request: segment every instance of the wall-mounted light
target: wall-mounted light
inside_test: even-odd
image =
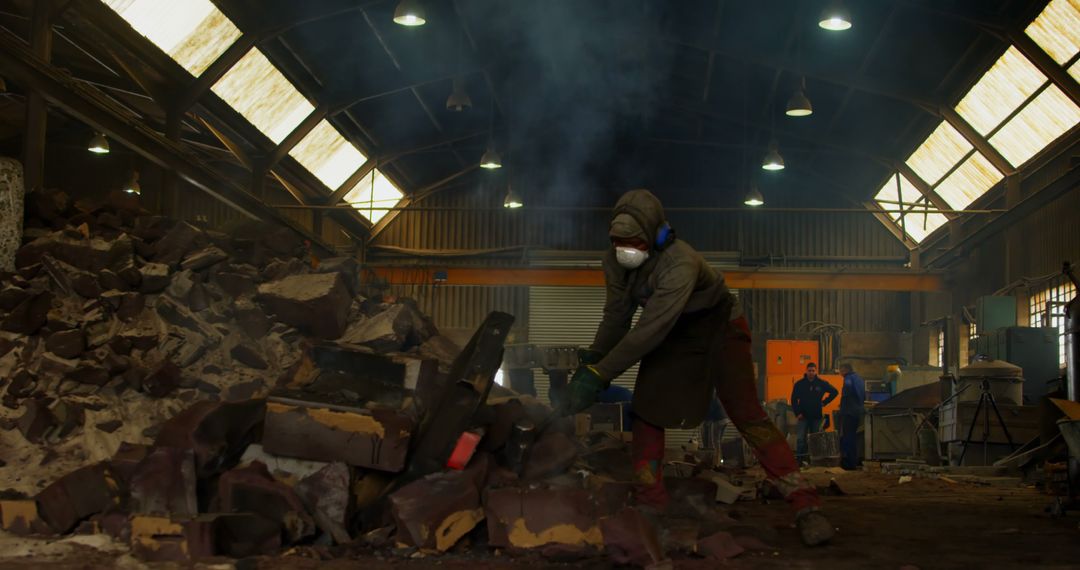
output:
[[[124,187],[124,192],[135,195],[141,195],[141,187],[138,181],[139,179],[139,174],[137,170],[133,170],[132,173]]]
[[[751,186],[751,188],[744,200],[744,204],[748,206],[755,207],[765,204],[763,196],[756,186]]]
[[[508,184],[508,190],[503,204],[506,209],[514,209],[523,207],[523,201],[521,197],[513,187]]]
[[[423,26],[426,22],[426,16],[423,8],[418,0],[400,0],[395,10],[393,21],[398,24],[409,27]]]
[[[89,152],[97,154],[108,154],[110,151],[109,143],[105,135],[101,133],[96,133],[89,142],[87,149]]]
[[[852,26],[851,12],[847,9],[842,0],[833,0],[820,15],[819,22],[819,26],[824,29],[832,31],[842,31],[850,29]]]
[[[776,171],[783,170],[785,166],[784,160],[778,150],[778,145],[777,141],[774,137],[769,144],[768,150],[762,162],[762,169],[770,171]]]
[[[805,76],[800,81],[800,86],[792,95],[787,104],[785,113],[789,116],[796,117],[810,116],[813,112],[812,104],[805,93]]]

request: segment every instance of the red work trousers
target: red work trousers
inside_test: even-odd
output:
[[[819,507],[821,503],[815,489],[802,475],[793,453],[784,436],[769,418],[760,403],[753,368],[749,327],[745,317],[740,317],[725,324],[713,346],[714,353],[708,359],[709,373],[719,399],[729,417],[752,449],[770,480],[776,485],[795,512]],[[636,417],[633,426],[633,460],[637,486],[636,493],[639,502],[661,508],[667,505],[668,497],[662,478],[664,447],[664,429]]]

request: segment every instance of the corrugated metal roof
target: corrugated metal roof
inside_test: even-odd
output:
[[[1018,114],[1010,120],[989,140],[1013,166],[1020,166],[1029,160],[1045,147],[1080,123],[1080,108],[1068,96],[1055,86],[1050,86],[1040,94]]]
[[[1059,64],[1063,66],[1080,51],[1080,3],[1075,0],[1052,0],[1043,11],[1026,29],[1025,33],[1033,40]]]
[[[288,153],[310,171],[330,189],[337,189],[367,158],[341,135],[325,118]]]
[[[935,184],[973,149],[972,145],[949,123],[943,121],[923,143],[907,160],[907,165],[913,169],[924,181],[931,185]]]
[[[1046,76],[1019,51],[1015,46],[1011,46],[1006,52],[975,85],[960,102],[956,107],[956,111],[980,133],[985,135],[991,132],[1038,89],[1047,82]]]
[[[982,154],[976,151],[956,170],[951,174],[936,187],[937,193],[954,209],[964,209],[1000,180],[1003,176]]]
[[[374,169],[366,176],[345,196],[344,200],[353,205],[355,209],[373,223],[377,222],[389,212],[386,208],[391,208],[397,205],[403,197],[403,193],[377,169]]]
[[[314,107],[265,56],[258,48],[253,48],[211,88],[214,92],[275,143],[279,143],[291,132],[313,111]]]
[[[185,0],[181,2],[173,0],[103,0],[105,4],[127,21],[131,26],[172,58],[194,76],[198,76],[230,46],[241,34],[240,30],[208,0]]]

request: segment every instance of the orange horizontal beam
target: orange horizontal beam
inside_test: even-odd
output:
[[[754,270],[730,269],[723,272],[729,286],[736,289],[797,289],[905,291],[939,291],[945,288],[942,276],[937,274],[906,272],[875,272],[863,270],[788,270],[766,269]],[[602,270],[586,268],[512,268],[502,267],[480,268],[452,268],[438,269],[395,267],[377,267],[372,269],[379,278],[393,284],[429,285],[436,283],[437,274],[444,274],[445,279],[440,279],[439,284],[458,286],[604,286]]]

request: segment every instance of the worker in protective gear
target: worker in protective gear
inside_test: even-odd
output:
[[[731,420],[753,449],[764,469],[796,512],[796,520],[805,543],[812,546],[828,541],[835,531],[819,510],[821,503],[814,487],[803,477],[784,437],[764,412],[757,394],[748,324],[723,278],[687,243],[678,239],[666,221],[660,200],[646,190],[632,190],[619,198],[610,225],[611,246],[602,262],[607,291],[603,317],[591,348],[582,354],[582,361],[567,388],[563,413],[578,413],[594,403],[599,392],[636,362],[641,363],[633,394],[633,455],[637,501],[643,505],[663,510],[669,499],[662,478],[665,428],[692,428],[703,422],[714,390]],[[631,327],[632,317],[640,306],[643,310],[635,326]]]

